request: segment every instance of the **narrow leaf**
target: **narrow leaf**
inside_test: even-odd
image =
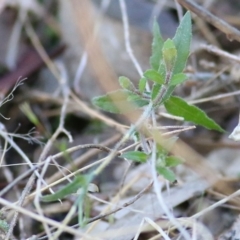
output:
[[[53,194],[46,195],[41,198],[41,201],[44,202],[49,202],[56,201],[59,199],[61,199],[69,195],[77,192],[79,188],[84,187],[87,183],[86,178],[83,176],[77,176],[72,182],[68,184],[64,187],[58,191]]]
[[[164,102],[165,107],[168,112],[173,115],[182,117],[187,121],[189,121],[202,126],[208,129],[216,130],[221,132],[225,131],[213,120],[206,115],[204,111],[203,111],[197,107],[192,105],[189,105],[186,101],[181,98],[173,96],[168,99],[168,100]]]
[[[164,167],[157,167],[157,169],[156,169],[159,174],[163,176],[163,177],[171,182],[174,182],[176,178],[174,173],[168,168]]]
[[[163,79],[165,79],[166,73],[165,65],[163,61],[160,63],[159,69],[158,67],[158,71],[163,77]]]
[[[174,68],[177,56],[177,51],[173,41],[170,39],[169,39],[164,43],[162,51],[164,64],[165,64],[165,69],[167,73],[171,72],[172,73]]]
[[[126,152],[121,155],[122,158],[126,158],[137,162],[146,162],[148,157],[149,156],[145,153],[140,151],[128,151],[130,152]]]
[[[111,92],[105,95],[93,98],[92,103],[103,110],[113,113],[122,113],[131,111],[133,109],[132,107],[127,100],[128,95],[126,94],[126,90],[116,90],[118,91]]]
[[[127,101],[132,102],[130,103],[137,107],[139,107],[139,108],[147,105],[148,103],[149,105],[149,100],[145,99],[138,95],[131,92],[129,92],[127,99]]]
[[[144,77],[143,77],[139,80],[139,84],[138,87],[140,92],[143,93],[146,87],[147,79]]]
[[[184,69],[185,68],[188,57],[189,56],[191,39],[192,35],[191,16],[189,10],[184,16],[181,21],[179,26],[173,39],[174,42],[177,50],[177,57],[174,70],[174,74],[179,73],[181,73]]]
[[[165,152],[163,153],[168,154],[169,150],[170,152],[171,150],[178,139],[178,137],[174,136],[169,138],[164,138],[164,143],[161,145],[157,144],[157,150],[160,152]],[[152,131],[153,139],[157,142],[158,142],[160,138],[161,140],[161,133],[157,131]]]
[[[159,27],[157,22],[155,19],[153,26],[153,34],[152,51],[152,56],[150,58],[150,65],[152,68],[153,69],[157,71],[159,67],[161,59],[162,59],[162,49],[164,41],[161,35]]]
[[[183,160],[177,157],[173,156],[170,156],[166,158],[165,161],[167,167],[173,167],[183,163]]]
[[[157,104],[160,105],[166,101],[168,98],[169,100],[169,98],[172,94],[176,86],[169,86],[161,101],[159,101],[161,102]]]
[[[159,84],[164,84],[164,79],[162,75],[155,70],[151,69],[148,70],[144,72],[144,77],[145,77]]]
[[[187,76],[183,73],[177,73],[179,74],[175,74],[172,78],[170,82],[170,85],[175,86],[182,83],[186,80],[187,80]]]
[[[120,77],[119,78],[119,83],[122,88],[128,90],[133,91],[135,88],[133,84],[130,80],[129,78],[122,76]]]
[[[158,84],[154,84],[152,88],[151,95],[151,99],[154,100],[158,94],[162,86],[163,85]]]

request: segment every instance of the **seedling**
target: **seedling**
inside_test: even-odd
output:
[[[153,29],[152,55],[150,58],[150,64],[151,68],[145,71],[143,75],[140,79],[137,88],[131,80],[126,77],[119,77],[119,83],[122,89],[112,92],[107,93],[106,95],[95,97],[92,103],[103,110],[113,113],[125,113],[137,109],[143,109],[144,122],[148,119],[152,111],[156,111],[159,107],[163,105],[167,112],[175,116],[182,117],[185,121],[200,125],[208,129],[215,130],[222,132],[224,131],[217,123],[206,115],[204,111],[195,106],[189,104],[182,98],[173,95],[174,89],[179,85],[183,83],[187,80],[187,76],[183,72],[190,53],[190,46],[192,34],[191,19],[190,12],[187,12],[182,19],[173,39],[168,39],[164,41],[161,35],[159,27],[156,21],[154,22]],[[175,181],[175,176],[170,168],[179,164],[183,161],[178,158],[173,156],[169,156],[169,149],[167,150],[161,146],[157,145],[157,156],[156,171],[170,181]],[[152,152],[136,151],[122,153],[122,157],[139,162],[147,162]],[[149,92],[146,87],[148,80],[154,82]],[[135,127],[131,134],[137,134],[139,128]],[[172,142],[171,138],[166,141]]]

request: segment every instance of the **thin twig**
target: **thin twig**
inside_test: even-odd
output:
[[[61,90],[64,100],[61,110],[60,116],[60,120],[59,125],[57,129],[48,141],[43,150],[39,158],[38,162],[41,163],[46,157],[50,149],[54,143],[54,142],[61,133],[64,133],[68,138],[70,143],[71,142],[73,141],[71,134],[65,129],[64,125],[65,123],[66,111],[69,99],[69,94],[70,92],[69,87],[67,81],[67,75],[64,67],[62,64],[58,63],[58,68],[56,71],[57,77],[58,77]],[[36,192],[39,193],[35,195],[34,202],[36,208],[39,214],[43,216],[42,208],[41,208],[39,199],[40,195],[41,183],[42,182],[38,181],[37,182]],[[43,225],[46,231],[50,238],[50,230],[48,226],[43,221]],[[50,59],[51,66],[55,68],[55,66]],[[39,46],[37,47],[39,47],[43,46],[39,42]],[[50,192],[53,193],[53,192],[50,187]],[[58,76],[57,72],[58,73],[59,71],[60,75]],[[36,39],[39,41],[39,39],[37,37]],[[52,69],[53,71],[56,69]],[[47,60],[49,60],[48,57]]]
[[[129,201],[125,203],[120,207],[118,207],[115,209],[105,214],[100,214],[97,216],[86,221],[86,224],[89,224],[106,217],[123,209],[131,205],[135,202],[146,192],[151,188],[152,184],[152,182],[148,185],[135,196]],[[102,203],[110,204],[108,202],[101,200]],[[39,239],[46,239],[47,237],[48,236],[44,236]],[[78,224],[74,225],[71,227],[77,227],[80,225]],[[53,227],[51,230],[53,230],[57,229]],[[135,211],[133,210],[131,209],[131,211]],[[126,190],[125,188],[124,193]],[[121,194],[122,193],[118,194],[121,195]],[[95,196],[94,199],[96,199]],[[39,234],[38,236],[40,237]]]
[[[16,178],[10,183],[2,190],[0,192],[0,197],[2,197],[4,195],[19,182],[28,176],[39,167],[41,166],[39,165],[35,165],[37,166],[34,166],[26,171],[22,174]]]
[[[66,226],[62,226],[62,224],[58,222],[53,220],[39,215],[30,211],[25,208],[19,206],[6,200],[2,198],[0,198],[0,204],[1,204],[11,209],[13,209],[35,220],[43,223],[44,222],[55,227],[60,228],[62,227],[63,230],[74,235],[75,236],[79,237],[83,237],[87,239],[93,240],[93,237],[81,232],[81,231],[73,229],[73,228]]]
[[[17,153],[18,151],[18,153],[28,165],[32,168],[34,168],[34,167],[32,163],[28,157],[22,150],[13,140],[13,139],[9,137],[5,127],[1,122],[0,125],[0,136],[6,140],[12,147]],[[36,176],[40,178],[40,177],[39,173],[35,170],[34,172]],[[43,179],[40,180],[44,182],[42,183],[45,183]]]
[[[94,156],[98,153],[98,150],[94,149],[92,149],[83,154],[78,158],[74,160],[74,164],[70,163],[69,164],[65,166],[67,170],[73,171],[75,167],[78,167],[83,164],[90,158]],[[116,140],[117,142],[121,136],[120,134],[113,136],[110,138],[104,141],[103,141],[101,145],[107,146],[111,144],[115,144]],[[47,179],[47,182],[50,183],[51,183],[61,178],[63,174],[58,172],[56,173]],[[66,172],[68,171],[63,171]]]
[[[240,63],[240,57],[225,51],[218,48],[218,47],[211,45],[209,45],[201,44],[200,49],[203,49],[209,52],[224,58],[226,58],[235,62]]]
[[[88,224],[97,220],[102,219],[106,217],[123,209],[124,208],[125,208],[131,205],[135,202],[140,198],[141,198],[141,196],[151,188],[153,184],[153,181],[149,184],[136,195],[129,201],[123,204],[122,206],[118,207],[115,209],[105,214],[101,214],[88,220],[87,219],[87,224]]]
[[[47,182],[50,184],[47,186],[43,187],[38,191],[43,192],[48,189],[76,175],[77,174],[87,170],[104,161],[105,161],[106,157],[102,159],[97,161],[70,174],[64,177],[62,177],[62,173],[58,172],[48,179],[47,178]],[[77,162],[75,162],[75,166],[78,166],[80,162],[82,163],[85,159],[89,159],[88,158],[93,156],[99,152],[93,148],[86,153],[81,156]],[[120,138],[120,135],[117,135],[103,142],[105,144],[103,145],[108,145],[114,143]],[[24,205],[25,205],[31,201],[35,196],[37,194],[36,191],[29,195],[25,201]],[[65,173],[66,173],[73,169],[73,165],[74,164],[70,163],[65,167],[64,172]],[[51,157],[56,158],[60,157],[65,153],[59,153]],[[45,163],[43,162],[41,163],[39,163],[39,165],[43,165]]]
[[[193,12],[204,20],[208,22],[214,26],[221,31],[225,33],[230,41],[232,40],[236,40],[240,42],[240,31],[237,29],[233,27],[223,20],[210,13],[209,11],[202,7],[198,5],[193,1],[187,0],[177,0],[179,3],[180,4],[189,10]]]
[[[130,44],[129,28],[128,19],[126,8],[125,0],[119,0],[121,12],[123,24],[124,30],[124,32],[125,46],[128,54],[136,69],[141,77],[143,76],[143,72],[140,66],[140,65],[137,60],[133,53],[133,51]]]
[[[206,213],[220,206],[230,200],[234,198],[239,196],[240,194],[240,190],[237,190],[237,191],[230,195],[224,198],[208,207],[197,213],[190,217],[193,218],[198,218],[205,214]]]
[[[139,176],[133,178],[129,181],[131,182],[127,182],[127,185],[123,186],[125,187],[123,188],[117,193],[116,194],[112,199],[110,204],[111,205],[104,208],[106,209],[102,210],[102,214],[106,213],[112,204],[113,203],[117,203],[115,202],[119,201],[120,196],[121,196],[126,193],[126,192],[132,185],[138,181],[139,181]],[[89,226],[88,231],[88,232],[92,231],[94,227],[95,227],[98,222],[98,220],[94,222]]]
[[[108,153],[112,151],[113,150],[105,146],[98,144],[85,144],[83,145],[75,146],[66,150],[63,152],[58,153],[51,157],[55,159],[62,157],[64,154],[68,153],[68,154],[78,150],[81,149],[90,149],[94,148],[98,149],[102,151],[108,152]],[[19,182],[25,178],[34,171],[38,168],[41,168],[44,163],[45,162],[42,162],[37,165],[30,169],[29,169],[12,181],[1,191],[0,192],[0,197],[7,193],[7,192]],[[122,154],[119,151],[118,155]]]
[[[175,3],[178,16],[179,23],[180,21],[183,17],[183,10],[181,6],[177,1],[178,0],[174,0]]]
[[[206,25],[208,24],[204,21],[205,20],[198,17],[194,17],[194,21],[197,26],[199,30],[203,35],[208,42],[218,47],[220,47],[221,46],[216,37],[216,34],[211,30],[209,25]]]
[[[22,192],[22,193],[18,201],[18,206],[22,206],[25,198],[29,193],[32,188],[34,181],[32,181],[36,178],[34,174],[33,173],[29,180],[27,184]],[[16,210],[12,218],[7,235],[6,236],[6,240],[10,239],[12,235],[13,230],[16,224],[16,222],[18,218],[19,212],[17,211]]]
[[[169,220],[172,224],[176,226],[176,227],[181,233],[186,240],[191,240],[191,238],[187,231],[179,224],[170,210],[165,201],[163,197],[161,189],[162,189],[162,185],[161,187],[159,182],[156,170],[156,153],[157,151],[156,146],[156,142],[153,142],[151,158],[151,170],[154,184],[153,185],[159,204],[163,210],[163,211],[167,216]]]
[[[102,121],[106,124],[112,127],[113,127],[119,131],[119,132],[124,133],[125,133],[125,128],[127,127],[123,125],[114,120],[91,108],[85,103],[78,98],[72,91],[71,94],[70,92],[71,97],[74,101],[79,107],[80,110],[86,113],[91,117],[98,119]]]
[[[59,81],[60,77],[58,70],[56,66],[50,58],[45,50],[42,45],[39,39],[30,22],[29,19],[25,22],[25,27],[27,34],[31,41],[31,42],[46,65],[58,81]]]
[[[193,100],[187,102],[191,104],[196,104],[210,101],[214,101],[216,100],[225,98],[230,97],[237,95],[240,95],[240,90],[239,90],[237,91],[236,91],[228,93],[223,94],[219,94],[216,96],[215,96],[204,98]]]

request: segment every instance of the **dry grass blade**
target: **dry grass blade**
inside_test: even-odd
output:
[[[159,207],[159,202],[155,200],[155,201],[150,200],[156,198],[154,194],[149,193],[141,197],[138,201],[134,203],[131,207],[135,209],[138,209],[144,212],[144,214],[130,212],[121,219],[107,229],[104,234],[100,235],[102,238],[107,239],[121,240],[133,238],[138,227],[144,217],[148,217],[152,219],[155,219],[164,214],[164,212],[160,205]],[[196,194],[206,190],[210,185],[208,182],[202,179],[198,179],[194,181],[187,183],[182,186],[173,188],[168,192],[164,192],[163,196],[166,203],[169,208],[172,208],[192,197]],[[146,204],[150,202],[152,204]]]

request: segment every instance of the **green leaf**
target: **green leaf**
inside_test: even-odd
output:
[[[176,178],[174,173],[168,168],[164,167],[157,167],[157,169],[156,169],[159,174],[163,176],[163,177],[171,182],[174,182]]]
[[[183,73],[177,73],[179,74],[175,74],[172,78],[170,82],[170,85],[175,86],[182,83],[186,80],[187,80],[188,77]]]
[[[129,93],[128,98],[127,96],[127,101],[131,102],[133,105],[140,108],[149,104],[149,100],[145,99],[138,95],[133,93]]]
[[[174,156],[170,156],[166,158],[165,161],[167,167],[173,167],[183,163],[183,160],[180,158]]]
[[[0,227],[1,233],[3,231],[4,232],[8,232],[9,228],[9,225],[7,221],[2,219],[0,219]]]
[[[163,77],[165,80],[166,72],[165,65],[163,61],[160,63],[159,69],[158,67],[158,71]]]
[[[206,115],[204,111],[203,111],[197,107],[192,105],[190,105],[184,100],[179,97],[171,96],[168,100],[164,102],[165,107],[168,112],[173,115],[182,117],[187,121],[200,125],[208,129],[216,130],[221,132],[225,131],[213,120]]]
[[[161,35],[159,27],[157,22],[155,19],[153,26],[153,34],[152,51],[152,56],[150,58],[150,65],[152,68],[153,69],[157,71],[159,67],[160,63],[160,62],[162,59],[162,49],[164,41]]]
[[[151,99],[154,100],[158,94],[162,86],[163,85],[155,84],[154,84],[152,88],[151,95]]]
[[[72,182],[68,184],[64,187],[58,191],[53,194],[46,195],[40,198],[42,199],[39,199],[43,202],[49,202],[56,201],[59,199],[61,199],[69,195],[77,192],[79,188],[84,187],[88,184],[86,177],[81,175],[76,177],[75,178]]]
[[[171,72],[172,73],[174,68],[177,56],[177,51],[173,41],[170,39],[169,39],[164,43],[162,51],[164,64],[165,64],[165,68],[167,73]]]
[[[132,110],[132,107],[127,100],[128,95],[126,94],[126,90],[116,90],[118,91],[111,92],[105,95],[93,98],[92,103],[103,110],[113,113],[121,113],[128,112]],[[116,101],[116,105],[115,103]]]
[[[148,157],[149,156],[145,153],[140,151],[128,151],[130,152],[126,152],[121,155],[122,158],[126,158],[137,162],[141,162],[143,163],[147,161]]]
[[[174,145],[178,139],[178,137],[174,136],[169,138],[164,138],[164,148],[167,152],[171,151]],[[155,138],[159,138],[159,136],[157,135],[152,136]]]
[[[157,154],[158,158],[161,158],[161,160],[167,156],[168,152],[165,148],[166,147],[164,147],[161,145],[157,143]],[[152,137],[155,139],[156,138],[160,139],[158,137],[160,133],[158,134],[156,134]]]
[[[144,77],[145,77],[159,84],[164,84],[164,79],[162,75],[155,70],[151,69],[148,70],[143,73]]]
[[[140,92],[143,93],[145,91],[147,80],[145,77],[143,77],[139,80],[139,84],[138,87]]]
[[[156,106],[159,106],[167,100],[172,94],[176,86],[169,86],[165,93],[160,102],[156,103]],[[159,92],[162,86],[163,85],[154,84],[152,89],[151,98],[153,100],[155,99]]]
[[[128,90],[133,91],[135,88],[133,84],[130,80],[129,78],[122,76],[120,77],[119,78],[119,83],[122,88]]]
[[[113,113],[125,113],[130,112],[136,109],[137,108],[142,107],[148,104],[149,100],[145,99],[138,95],[130,91],[121,89],[113,92],[111,92],[105,95],[96,97],[92,99],[92,103],[103,110]]]
[[[160,104],[163,103],[170,98],[172,94],[175,89],[176,86],[169,86],[166,92],[163,97],[161,102],[160,103]]]
[[[186,65],[187,60],[189,55],[192,35],[191,16],[189,10],[184,16],[181,21],[179,26],[173,39],[174,42],[177,50],[177,57],[174,70],[174,74],[181,73],[184,69]]]

